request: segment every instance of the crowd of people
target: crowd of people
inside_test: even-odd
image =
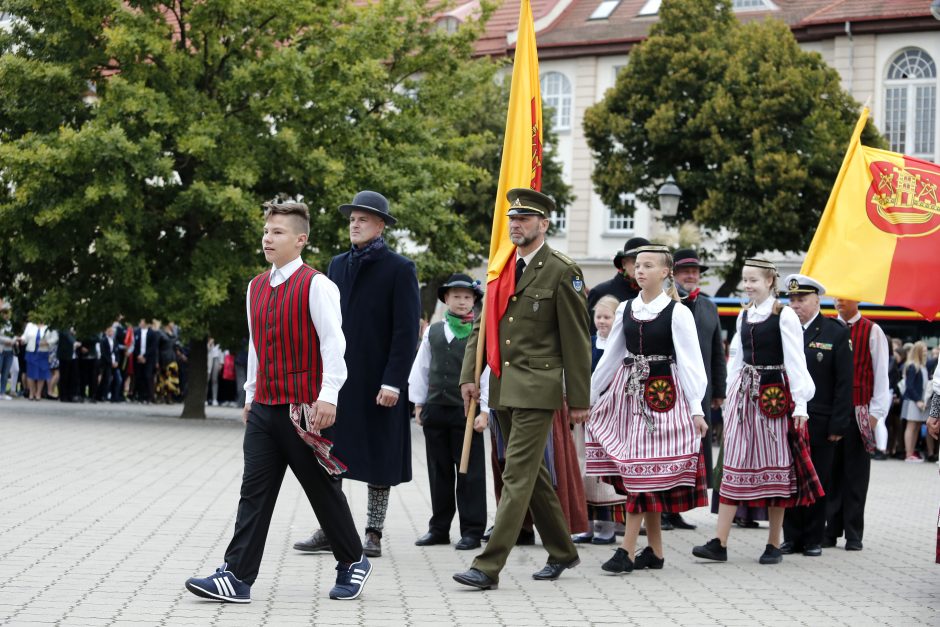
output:
[[[40,319],[26,321],[21,333],[16,332],[12,320],[12,305],[8,302],[0,302],[0,401],[21,397],[32,401],[55,400],[65,403],[127,402],[168,404],[181,402],[188,390],[190,346],[180,339],[180,330],[173,321],[165,323],[158,319],[141,319],[135,327],[120,316],[99,333],[77,335],[74,328],[55,328]],[[209,337],[207,370],[210,376],[206,403],[210,405],[243,406],[247,361],[247,340],[240,351],[234,353],[223,349]]]

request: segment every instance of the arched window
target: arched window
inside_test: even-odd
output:
[[[552,127],[554,131],[567,131],[571,129],[572,90],[570,81],[562,74],[558,72],[547,72],[540,77],[541,84],[543,109],[551,109],[553,117]]]
[[[885,117],[884,128],[891,150],[925,159],[934,160],[936,149],[937,71],[935,62],[923,49],[911,48],[897,54],[887,68],[885,83]]]

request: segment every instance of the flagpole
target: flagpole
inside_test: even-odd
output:
[[[459,474],[466,474],[468,470],[469,459],[477,407],[477,399],[471,399],[466,417],[466,422],[459,470]],[[480,324],[476,347],[474,377],[474,382],[479,393],[486,333],[487,308],[485,298],[480,317]]]

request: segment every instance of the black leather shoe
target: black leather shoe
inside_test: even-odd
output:
[[[481,539],[484,543],[489,541],[494,528],[493,526],[490,526],[484,533]]]
[[[799,544],[792,541],[785,541],[780,545],[779,549],[782,554],[787,555],[802,552],[804,548]]]
[[[678,513],[665,513],[663,516],[663,520],[668,519],[669,521],[675,529],[692,530],[697,529],[696,525],[689,523],[683,519],[682,515]]]
[[[759,559],[759,563],[764,565],[777,564],[781,563],[783,560],[783,555],[778,547],[775,547],[771,544],[767,544],[764,552]]]
[[[674,525],[672,521],[669,517],[667,513],[661,513],[661,531],[668,531],[675,529]]]
[[[601,566],[602,570],[612,573],[629,573],[633,571],[634,567],[634,563],[630,558],[626,550],[622,548],[618,548],[610,559]]]
[[[374,531],[367,531],[362,546],[364,555],[368,557],[379,557],[382,555],[381,540],[381,535]]]
[[[453,574],[453,579],[461,584],[483,590],[496,589],[498,586],[497,582],[481,571],[471,568],[465,572]]]
[[[463,537],[456,543],[455,548],[457,550],[470,550],[478,548],[481,546],[481,542],[479,538],[468,536]]]
[[[859,551],[863,550],[863,546],[862,541],[858,540],[846,540],[845,547],[845,551]]]
[[[718,538],[714,538],[703,545],[693,547],[692,551],[693,555],[700,558],[723,562],[727,562],[727,548],[722,546]]]
[[[429,531],[414,542],[416,546],[426,546],[448,544],[450,543],[449,537]]]
[[[332,552],[330,541],[322,530],[317,530],[309,539],[295,543],[292,547],[296,550],[306,552],[315,553]]]
[[[804,548],[803,553],[804,556],[814,557],[818,557],[822,555],[822,547],[817,544],[815,545],[809,545]],[[781,550],[783,548],[781,545]]]
[[[530,546],[535,544],[535,535],[534,531],[530,530],[521,529],[516,543],[517,546]]]
[[[836,547],[837,543],[837,539],[835,538],[827,537],[823,539],[822,548],[832,548]]]
[[[580,564],[580,558],[576,558],[568,563],[557,563],[547,562],[545,566],[539,571],[532,575],[533,579],[538,580],[556,580],[564,570],[573,568]]]
[[[664,566],[664,558],[657,557],[651,547],[649,545],[634,557],[634,570],[642,570],[647,568],[652,569],[662,569]]]

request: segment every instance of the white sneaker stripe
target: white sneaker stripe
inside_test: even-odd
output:
[[[222,580],[228,592],[229,596],[230,596],[234,597],[235,595],[233,584],[231,582],[228,578],[226,578]]]
[[[220,582],[222,581],[218,579],[216,579],[212,581],[216,584],[218,594],[222,596],[225,596],[226,592],[223,586]]]

